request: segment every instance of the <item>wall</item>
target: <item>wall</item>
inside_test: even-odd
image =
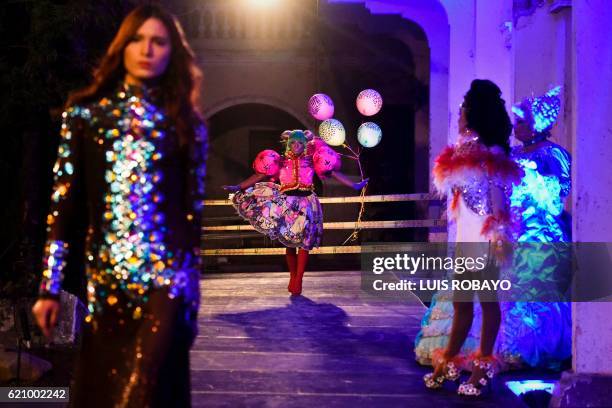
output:
[[[565,147],[568,151],[572,150],[571,126],[572,86],[571,51],[571,7],[552,8],[549,1],[534,10],[532,14],[515,17],[515,26],[513,39],[514,59],[514,101],[518,102],[534,94],[539,96],[558,84],[563,86],[562,109],[557,122],[552,131],[551,140]]]
[[[612,173],[610,166],[612,154],[612,49],[610,38],[610,22],[612,18],[612,8],[607,0],[574,0],[573,5],[574,74],[575,80],[573,91],[575,97],[572,102],[574,116],[573,123],[574,162],[572,174],[574,185],[573,230],[574,240],[584,242],[612,242],[612,219],[609,212],[612,207]],[[602,303],[577,303],[573,305],[573,369],[579,373],[594,373],[612,375],[612,325],[609,320],[612,315],[612,302]]]

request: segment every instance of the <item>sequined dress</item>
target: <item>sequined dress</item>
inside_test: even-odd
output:
[[[120,84],[112,93],[91,102],[69,107],[63,114],[60,143],[54,169],[54,182],[49,215],[43,277],[40,290],[41,297],[54,297],[59,293],[70,247],[69,238],[80,206],[85,206],[88,224],[85,248],[88,311],[82,349],[76,369],[75,401],[97,402],[98,406],[149,406],[153,396],[165,392],[165,383],[156,376],[166,375],[160,369],[169,358],[182,362],[173,376],[188,379],[188,351],[197,329],[196,319],[199,302],[199,255],[201,202],[203,198],[207,139],[205,126],[194,118],[195,138],[193,142],[182,144],[164,112],[159,90]],[[174,390],[180,390],[177,400],[188,398],[183,385]]]
[[[512,270],[525,302],[502,303],[502,323],[498,339],[500,355],[518,367],[535,367],[556,370],[561,369],[563,362],[571,357],[571,305],[567,302],[552,302],[560,288],[566,287],[570,277],[569,263],[571,258],[569,247],[560,243],[570,241],[570,225],[564,216],[564,203],[571,190],[571,158],[568,152],[556,144],[547,142],[530,152],[520,148],[513,150],[513,157],[523,169],[525,174],[520,184],[513,191],[511,198],[512,206],[521,216],[521,226],[518,236],[519,244],[514,252]]]

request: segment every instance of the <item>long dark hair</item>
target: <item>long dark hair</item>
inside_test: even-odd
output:
[[[501,97],[501,91],[497,85],[489,80],[476,79],[472,81],[470,88],[464,97],[463,108],[465,112],[467,123],[467,127],[477,133],[482,143],[489,147],[496,145],[502,147],[508,154],[510,151],[509,138],[512,131],[512,124],[505,106],[505,102]]]
[[[166,113],[176,128],[181,143],[192,143],[194,136],[194,127],[202,121],[199,109],[200,85],[202,77],[202,71],[195,64],[195,56],[187,41],[183,30],[177,18],[159,6],[153,5],[143,5],[132,10],[123,20],[118,31],[94,72],[92,83],[86,87],[71,94],[68,99],[67,106],[94,100],[115,87],[118,82],[123,80],[126,73],[123,61],[124,50],[143,23],[150,18],[155,18],[161,21],[169,32],[171,47],[171,56],[165,72],[159,79],[160,91]]]

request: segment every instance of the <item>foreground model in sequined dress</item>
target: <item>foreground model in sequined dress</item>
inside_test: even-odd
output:
[[[177,20],[156,6],[138,7],[127,16],[96,73],[94,84],[73,96],[63,116],[60,145],[54,170],[54,184],[47,224],[48,235],[39,303],[33,309],[45,334],[52,330],[58,310],[57,299],[71,246],[70,239],[74,219],[85,206],[87,215],[86,257],[88,316],[71,392],[73,406],[104,407],[190,406],[190,397],[188,352],[197,330],[199,263],[200,213],[204,190],[206,131],[197,113],[192,92],[196,89],[199,72],[193,64],[193,55],[185,42]]]

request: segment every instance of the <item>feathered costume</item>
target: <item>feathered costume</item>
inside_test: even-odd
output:
[[[487,147],[475,138],[460,141],[457,145],[445,148],[435,161],[433,172],[434,185],[439,193],[450,196],[448,216],[456,223],[457,234],[456,239],[461,256],[480,256],[486,254],[500,242],[511,242],[516,226],[509,210],[509,199],[513,185],[519,183],[522,175],[520,167],[498,146]],[[447,347],[452,324],[453,310],[453,292],[449,290],[436,292],[429,308],[423,318],[420,331],[415,340],[415,352],[417,361],[422,364],[431,365],[432,355]],[[481,318],[480,313],[476,313],[472,329],[461,350],[460,356],[473,355],[479,348]],[[502,251],[493,251],[494,262],[500,264],[504,262],[508,255]],[[502,205],[494,205],[494,189],[501,193]],[[461,243],[470,243],[461,250]],[[479,312],[479,304],[474,306]],[[500,209],[495,213],[494,208]]]

